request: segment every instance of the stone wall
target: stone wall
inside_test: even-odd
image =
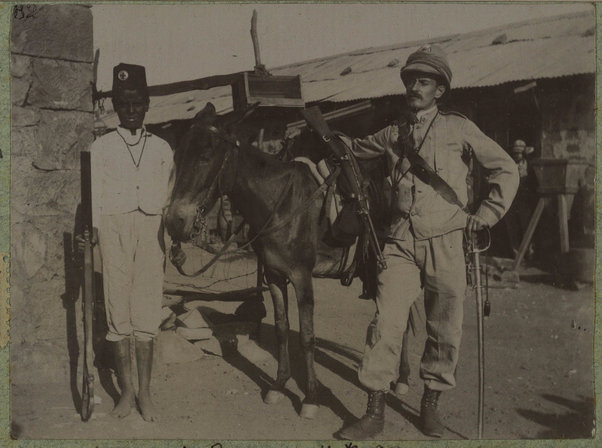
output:
[[[11,301],[11,380],[16,383],[65,381],[68,377],[70,356],[77,344],[74,338],[75,310],[81,306],[77,296],[77,280],[71,261],[75,217],[80,197],[79,153],[92,143],[93,120],[91,90],[93,75],[93,43],[92,12],[88,6],[66,5],[37,5],[28,18],[14,14],[11,35],[11,83],[12,102],[11,149],[11,250],[12,254]]]

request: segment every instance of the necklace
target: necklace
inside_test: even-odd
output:
[[[124,137],[119,131],[117,132],[122,139],[135,166],[138,168],[144,151],[147,139],[146,130],[142,126],[140,136],[137,142],[132,144],[129,144]],[[144,140],[143,144],[138,161],[136,162],[131,148],[138,145],[141,141],[144,135]]]
[[[140,135],[137,142],[131,144],[127,142],[125,138],[121,133],[118,126],[117,131],[120,136],[128,146],[136,146],[141,140],[143,135],[145,134],[146,130],[144,126],[142,126]]]

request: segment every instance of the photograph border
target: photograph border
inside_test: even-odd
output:
[[[0,148],[2,155],[0,159],[0,446],[13,447],[155,447],[177,448],[188,447],[295,447],[355,447],[359,448],[380,446],[384,448],[423,446],[427,445],[453,447],[506,447],[515,446],[539,448],[550,447],[579,447],[600,446],[602,437],[598,428],[594,439],[546,440],[495,440],[381,441],[348,442],[334,440],[280,441],[202,440],[47,440],[11,439],[10,401],[9,332],[10,300],[9,280],[10,244],[10,129],[11,125],[10,70],[10,35],[12,7],[22,2],[11,2],[0,5],[0,109]],[[600,301],[600,278],[599,266],[601,259],[600,250],[596,244],[596,271],[594,288],[595,312],[594,347],[594,395],[599,397],[602,389],[598,379],[602,374],[602,351],[600,345],[602,330],[600,323],[602,308]],[[602,44],[602,35],[600,28],[602,21],[602,7],[595,1],[596,33],[596,111],[600,110],[602,94],[600,49]],[[599,179],[596,185],[596,240],[602,237],[600,230],[602,215],[602,187]],[[597,113],[596,118],[596,176],[602,175],[602,163],[598,155],[602,125],[602,121]],[[172,4],[176,2],[100,2],[96,1],[82,2],[57,2],[26,2],[32,4],[84,3],[89,4]],[[216,1],[210,2],[179,2],[175,4],[240,3],[279,3],[275,2],[236,2]],[[602,413],[602,400],[595,400],[596,428]],[[356,2],[286,2],[291,3],[360,3]],[[442,2],[420,1],[398,3],[452,3]],[[520,3],[516,2],[486,2],[497,4]],[[473,1],[454,2],[457,3],[482,3]],[[390,2],[368,2],[361,3],[394,3]]]

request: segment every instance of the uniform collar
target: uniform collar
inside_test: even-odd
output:
[[[424,123],[428,123],[433,118],[436,113],[438,109],[436,104],[435,104],[430,108],[425,110],[421,110],[416,113],[416,117],[419,123],[424,124]]]
[[[135,145],[139,143],[142,139],[143,134],[145,130],[144,126],[135,130],[135,134],[133,136],[129,129],[123,128],[121,125],[117,126],[117,131],[119,134],[128,145]]]

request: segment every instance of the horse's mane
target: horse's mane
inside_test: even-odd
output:
[[[281,165],[283,162],[273,155],[265,152],[250,144],[246,144],[241,147],[241,151],[246,151],[250,153],[255,157],[268,165],[272,166]]]
[[[241,146],[240,151],[246,155],[257,161],[261,168],[267,170],[278,169],[282,169],[286,167],[290,167],[292,162],[290,161],[282,161],[275,155],[270,154],[265,152],[250,144],[246,144]]]

